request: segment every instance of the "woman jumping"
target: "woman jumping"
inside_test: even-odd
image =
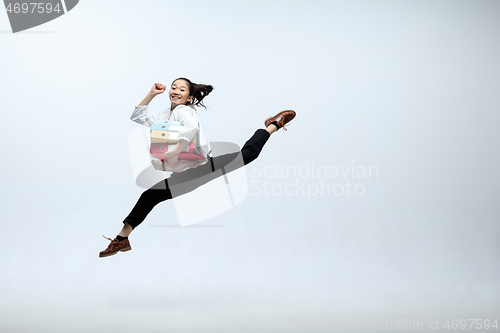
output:
[[[179,133],[178,141],[173,150],[163,154],[164,160],[153,158],[152,163],[156,169],[175,172],[169,177],[161,181],[142,193],[129,215],[123,220],[123,227],[115,239],[105,238],[111,241],[107,248],[99,253],[99,257],[105,257],[113,255],[120,251],[124,252],[131,250],[128,236],[146,217],[153,208],[159,203],[192,191],[198,187],[222,175],[249,163],[257,158],[271,134],[282,128],[294,118],[296,114],[294,110],[285,110],[265,120],[265,129],[257,129],[253,136],[247,141],[239,152],[212,157],[208,155],[206,146],[201,147],[202,160],[192,160],[178,159],[179,155],[196,136],[199,130],[199,118],[195,106],[204,106],[202,101],[213,89],[212,85],[196,84],[185,78],[178,78],[171,85],[169,93],[171,104],[170,111],[155,115],[148,114],[148,105],[154,97],[165,92],[166,86],[156,82],[151,90],[139,105],[135,107],[131,120],[150,127],[156,121],[166,121],[172,118],[180,122],[183,126]],[[235,163],[238,158],[242,159],[242,163]],[[201,179],[198,183],[192,179]]]

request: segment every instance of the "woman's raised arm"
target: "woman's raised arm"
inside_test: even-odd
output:
[[[155,83],[148,94],[146,96],[141,102],[138,106],[144,106],[148,105],[155,96],[162,93],[166,90],[166,86],[160,83]]]
[[[162,93],[166,90],[166,86],[160,83],[155,83],[144,99],[140,103],[138,106],[136,106],[130,118],[133,121],[146,126],[151,126],[154,121],[156,121],[156,117],[153,115],[148,115],[148,105],[155,96]]]

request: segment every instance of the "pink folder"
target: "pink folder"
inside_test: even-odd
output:
[[[185,147],[183,151],[179,154],[178,159],[189,160],[202,160],[204,159],[198,148],[192,143],[191,143]],[[163,161],[167,161],[163,155],[163,153],[167,152],[175,148],[176,144],[151,143],[150,153],[154,156]]]

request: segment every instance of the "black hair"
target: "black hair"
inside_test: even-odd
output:
[[[188,101],[186,105],[190,105],[201,106],[205,108],[206,110],[206,106],[202,102],[205,97],[213,90],[213,86],[211,85],[199,84],[194,83],[188,79],[186,78],[181,77],[176,79],[172,82],[172,85],[175,81],[179,80],[183,80],[187,82],[189,87],[188,86],[189,92],[189,96],[193,96],[193,98],[189,103]]]

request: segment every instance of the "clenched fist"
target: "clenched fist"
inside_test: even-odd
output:
[[[151,93],[155,95],[161,94],[162,93],[166,90],[166,86],[160,83],[155,83],[151,89]]]

